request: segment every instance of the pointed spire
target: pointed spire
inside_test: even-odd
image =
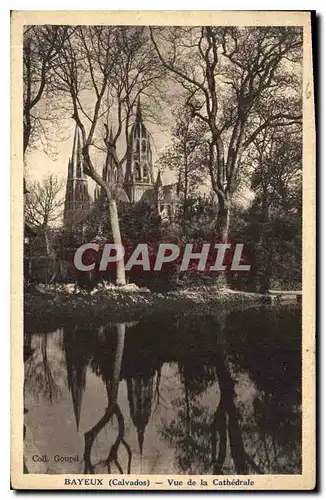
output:
[[[162,185],[161,172],[159,169],[158,172],[156,182],[156,186],[158,187],[162,187],[163,183]]]
[[[87,365],[83,366],[77,366],[71,367],[70,369],[72,373],[68,373],[68,386],[70,390],[72,398],[75,419],[77,430],[79,430],[79,426],[82,402],[83,393],[85,389],[86,375],[86,371]]]
[[[143,450],[144,434],[144,429],[139,429],[137,430],[138,440],[139,447],[141,458],[143,454]]]
[[[76,162],[77,149],[78,135],[78,128],[77,124],[76,124],[74,136],[72,154],[71,160],[71,164],[74,168],[74,166]],[[74,175],[74,172],[73,173]]]
[[[72,153],[71,162],[72,178],[76,177],[80,179],[83,175],[82,162],[81,143],[80,130],[77,124],[76,125],[73,144],[73,149]]]
[[[77,431],[79,431],[80,416],[81,410],[81,406],[82,396],[81,391],[79,391],[75,394],[76,393],[72,392],[73,403],[75,419]]]
[[[70,158],[69,157],[68,164],[68,174],[67,178],[68,180],[73,178],[72,171],[72,163]]]
[[[127,392],[131,418],[137,430],[138,442],[139,446],[140,456],[142,457],[145,430],[150,418],[153,398],[153,384],[154,376],[152,375],[147,377],[133,377],[127,380]]]
[[[142,122],[142,113],[141,109],[140,96],[138,98],[136,113],[136,122],[138,122],[138,123]]]
[[[77,150],[77,165],[76,174],[77,178],[82,178],[83,176],[82,160],[81,147],[81,140],[79,130],[78,128]]]

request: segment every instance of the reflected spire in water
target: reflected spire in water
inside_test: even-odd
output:
[[[86,385],[86,373],[90,357],[89,346],[84,340],[86,335],[80,335],[80,327],[78,331],[65,332],[65,340],[64,344],[66,355],[67,377],[68,387],[72,397],[73,407],[77,431],[79,427],[81,411],[83,395]],[[91,332],[87,331],[87,335]]]
[[[86,374],[87,366],[82,367],[78,366],[76,367],[72,367],[72,370],[68,374],[68,386],[72,396],[74,411],[75,418],[77,430],[79,430],[79,426],[82,402],[83,393],[85,389],[86,383]]]
[[[140,454],[142,457],[145,430],[151,415],[153,396],[154,375],[149,377],[142,377],[138,376],[127,379],[128,402],[129,400],[130,413],[132,420],[137,430],[138,441]]]
[[[143,451],[144,433],[144,429],[137,429],[138,441],[140,453],[140,454],[142,458]]]

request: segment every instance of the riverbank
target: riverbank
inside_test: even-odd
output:
[[[124,287],[107,286],[95,289],[89,292],[76,288],[72,285],[56,286],[47,286],[41,285],[26,288],[24,296],[24,315],[26,328],[36,330],[43,331],[46,326],[47,330],[73,322],[89,322],[118,321],[131,321],[142,316],[175,312],[189,315],[198,313],[207,314],[217,313],[220,307],[241,307],[266,303],[269,299],[260,294],[237,291],[226,288],[218,288],[213,286],[201,287],[194,289],[172,291],[167,293],[157,293],[131,284]]]

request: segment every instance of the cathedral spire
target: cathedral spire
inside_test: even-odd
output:
[[[84,388],[81,386],[79,386],[79,379],[77,382],[73,381],[74,386],[73,384],[71,388],[70,387],[72,397],[74,412],[75,419],[77,431],[79,430],[80,417],[82,404],[82,399]],[[76,375],[79,376],[79,374]]]
[[[140,96],[138,98],[136,113],[136,122],[138,123],[142,122],[142,113],[141,109]]]
[[[64,225],[72,225],[84,218],[90,209],[90,199],[87,184],[87,179],[83,171],[82,141],[81,132],[77,124],[76,123],[71,157],[68,159],[68,171],[66,187],[66,193],[64,213]]]
[[[158,172],[156,182],[156,187],[161,188],[163,184],[162,185],[161,172],[159,169]]]
[[[140,455],[142,458],[143,452],[143,447],[145,430],[150,418],[151,414],[153,398],[153,382],[154,378],[153,374],[148,376],[140,376],[132,377],[127,379],[127,392],[131,418],[136,428]]]
[[[139,445],[140,455],[142,458],[143,453],[143,449],[144,435],[144,429],[137,429],[138,443]]]
[[[76,125],[74,137],[72,154],[71,161],[72,178],[83,178],[82,159],[80,130],[77,124]]]
[[[69,157],[68,164],[68,174],[67,179],[69,180],[73,178],[72,165],[71,159]]]
[[[79,357],[75,356],[72,351],[73,345],[66,345],[66,356],[67,374],[68,388],[71,394],[76,425],[77,430],[79,430],[80,417],[81,413],[83,394],[85,390],[86,384],[86,375],[88,362],[88,358],[86,353],[82,353],[83,355]]]

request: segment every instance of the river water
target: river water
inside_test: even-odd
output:
[[[292,474],[301,472],[301,309],[297,306],[265,306],[233,311],[224,310],[210,315],[177,314],[148,316],[129,322],[100,324],[98,318],[91,323],[65,325],[53,331],[25,334],[25,382],[24,391],[25,409],[24,420],[25,440],[24,465],[26,473],[63,473],[204,474]]]

